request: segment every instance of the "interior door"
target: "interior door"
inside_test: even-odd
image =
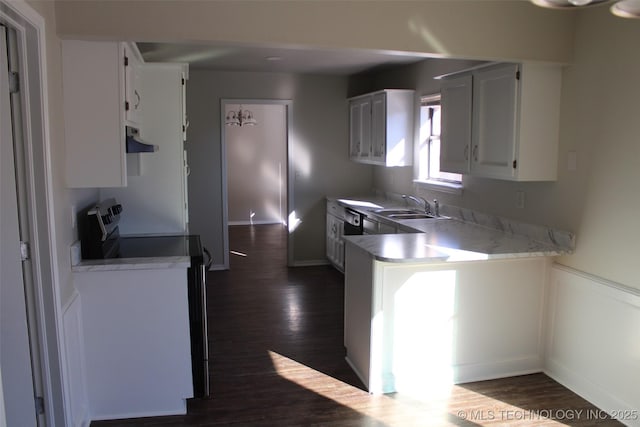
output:
[[[5,414],[6,426],[37,426],[34,404],[34,392],[24,285],[23,280],[20,242],[18,208],[16,186],[10,100],[6,28],[0,26],[0,174],[2,178],[0,182],[0,366],[2,385],[1,390]]]

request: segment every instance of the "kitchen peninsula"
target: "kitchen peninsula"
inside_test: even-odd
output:
[[[457,383],[511,376],[541,371],[543,356],[543,327],[546,280],[552,257],[572,252],[575,237],[570,233],[520,223],[452,207],[443,207],[447,217],[399,220],[398,228],[405,233],[345,236],[345,341],[348,362],[371,393],[407,392],[413,395],[439,393]],[[385,220],[375,213],[391,207],[388,201],[334,199],[338,203],[379,220]]]

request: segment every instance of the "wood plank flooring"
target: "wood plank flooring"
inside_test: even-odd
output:
[[[235,226],[230,228],[231,271],[208,273],[209,340],[211,348],[212,398],[188,401],[188,415],[94,422],[93,427],[110,426],[351,426],[357,427],[390,426],[471,426],[494,425],[517,426],[560,426],[622,425],[543,374],[538,374],[455,386],[448,394],[422,400],[399,394],[370,396],[344,360],[343,333],[343,276],[330,267],[286,268],[286,231],[281,225]]]

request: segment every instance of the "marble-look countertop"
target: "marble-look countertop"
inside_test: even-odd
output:
[[[158,257],[128,258],[118,258],[95,260],[83,260],[72,266],[72,272],[78,272],[116,271],[131,270],[169,269],[189,268],[191,264],[191,260],[189,256],[171,256],[167,257]]]
[[[328,198],[343,205],[359,211],[380,221],[391,222],[416,232],[410,233],[349,236],[343,236],[347,245],[353,245],[369,253],[377,260],[389,262],[448,262],[550,256],[556,256],[572,253],[574,247],[575,237],[570,233],[542,226],[532,225],[452,207],[443,206],[440,211],[445,215],[456,215],[447,218],[431,219],[416,219],[393,221],[375,214],[374,210],[382,208],[386,209],[399,207],[406,208],[396,200],[376,197],[368,198]]]

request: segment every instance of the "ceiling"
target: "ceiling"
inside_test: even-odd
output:
[[[366,50],[315,49],[295,47],[247,46],[224,44],[141,43],[137,44],[146,62],[182,62],[189,63],[190,67],[230,71],[244,71],[306,73],[340,75],[349,75],[374,68],[391,65],[410,64],[426,59],[426,56],[413,53],[387,52]]]

